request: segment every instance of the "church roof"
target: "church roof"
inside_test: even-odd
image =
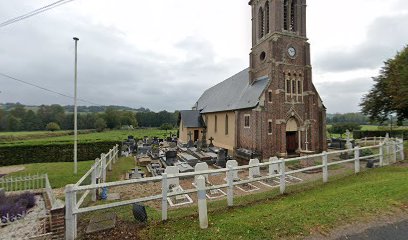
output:
[[[203,123],[202,118],[199,111],[193,110],[185,110],[180,112],[179,122],[181,120],[186,128],[201,128],[203,127]]]
[[[269,81],[268,77],[261,78],[257,80],[251,85],[249,79],[249,69],[247,68],[222,82],[206,90],[196,103],[196,109],[203,113],[208,113],[253,108],[257,106],[261,95],[267,86]]]

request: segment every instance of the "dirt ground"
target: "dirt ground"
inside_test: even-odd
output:
[[[5,175],[25,170],[25,167],[23,166],[11,166],[9,167],[0,167],[0,175]]]

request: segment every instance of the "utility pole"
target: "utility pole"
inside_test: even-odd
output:
[[[75,37],[73,39],[75,42],[75,61],[74,88],[75,88],[74,91],[74,173],[76,176],[77,172],[77,144],[78,140],[77,131],[77,50],[79,38]]]

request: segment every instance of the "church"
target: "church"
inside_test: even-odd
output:
[[[273,156],[286,157],[313,154],[327,150],[326,135],[326,109],[312,81],[312,70],[310,56],[310,47],[306,33],[306,0],[251,0],[249,4],[252,10],[252,47],[250,55],[249,68],[245,69],[220,83],[206,90],[196,102],[192,110],[181,111],[179,119],[179,138],[181,142],[201,140],[204,129],[207,139],[211,138],[212,143],[217,147],[228,149],[229,156],[236,156],[238,151],[256,152],[263,160]]]

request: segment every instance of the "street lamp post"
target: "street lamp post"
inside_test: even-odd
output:
[[[75,37],[73,39],[75,42],[75,65],[74,84],[74,174],[77,174],[77,144],[78,140],[77,131],[77,50],[79,38]]]

